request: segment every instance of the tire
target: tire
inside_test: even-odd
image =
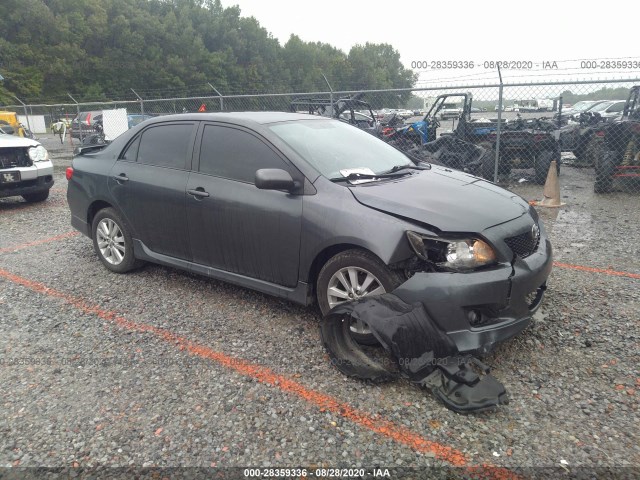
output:
[[[44,201],[49,197],[49,191],[47,188],[47,190],[39,192],[28,194],[22,195],[22,196],[26,202],[31,203],[43,202]]]
[[[590,139],[586,146],[583,158],[581,158],[581,166],[587,167],[591,167],[595,166],[596,161],[601,155],[601,151],[603,146],[602,138],[597,137],[594,135]]]
[[[614,151],[605,151],[600,157],[595,159],[595,174],[594,193],[608,193],[612,191],[613,175],[618,162],[618,153]]]
[[[560,159],[558,153],[551,150],[542,150],[536,157],[534,167],[535,171],[534,178],[534,183],[541,185],[545,184],[549,169],[553,160],[556,161],[557,174],[560,175]]]
[[[125,273],[136,268],[142,264],[134,257],[133,244],[129,229],[118,213],[112,208],[106,208],[99,211],[95,216],[92,223],[92,233],[94,248],[99,258],[105,267],[109,270],[116,273]]]
[[[339,253],[327,261],[320,271],[316,284],[316,293],[318,304],[323,316],[338,304],[371,294],[380,294],[392,291],[404,281],[403,276],[389,269],[384,263],[371,253],[363,250],[352,249]],[[362,344],[369,345],[376,345],[377,341],[365,325],[353,323],[350,328],[353,339]],[[349,296],[348,290],[352,283],[351,279],[354,272],[358,287],[365,285],[364,293],[354,293]],[[330,287],[334,293],[340,292],[340,295],[330,295]],[[340,272],[344,279],[340,280]],[[350,285],[345,285],[345,281]],[[369,282],[366,286],[364,282]]]
[[[487,150],[483,155],[480,161],[479,176],[493,182],[494,181],[495,167],[495,151],[491,143],[487,142],[482,142],[477,145]]]

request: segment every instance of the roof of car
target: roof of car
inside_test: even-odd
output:
[[[236,112],[196,113],[187,113],[161,116],[156,118],[156,121],[196,120],[224,121],[242,124],[256,123],[259,124],[266,124],[296,120],[327,120],[329,117],[313,116],[315,115],[272,111],[263,111],[261,112]]]

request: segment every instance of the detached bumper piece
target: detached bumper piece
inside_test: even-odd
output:
[[[344,374],[350,377],[377,382],[387,381],[402,376],[432,392],[447,408],[460,413],[480,412],[508,403],[507,393],[504,386],[489,373],[489,368],[477,359],[469,356],[459,356],[454,343],[440,331],[420,303],[413,305],[407,304],[391,293],[380,296],[365,298],[336,307],[323,318],[321,325],[321,335],[323,343],[335,367]],[[351,338],[350,327],[355,319],[364,322],[381,345],[394,358],[397,370],[391,369],[366,353],[364,349]]]
[[[421,385],[430,390],[447,408],[460,413],[480,412],[493,409],[499,405],[509,403],[508,396],[505,388],[496,378],[489,374],[489,367],[474,357],[451,356],[444,359],[437,365],[437,369],[424,379]]]

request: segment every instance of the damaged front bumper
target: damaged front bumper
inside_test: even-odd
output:
[[[378,296],[367,297],[335,307],[323,319],[320,330],[323,343],[334,366],[349,377],[376,382],[388,381],[401,376],[408,378],[411,382],[427,389],[448,408],[459,413],[470,413],[486,411],[508,403],[509,399],[505,387],[491,375],[489,367],[478,360],[467,355],[457,355],[453,343],[436,326],[420,302],[410,306],[392,293]],[[393,358],[400,370],[395,372],[363,350],[353,339],[350,332],[350,323],[355,320],[366,323],[379,343]]]
[[[536,251],[524,259],[514,253],[512,263],[504,263],[488,269],[464,273],[442,272],[417,272],[392,293],[408,304],[421,303],[440,329],[454,342],[459,353],[471,353],[484,354],[490,351],[495,345],[516,335],[526,328],[542,300],[547,280],[552,268],[552,248],[542,226],[540,240]]]

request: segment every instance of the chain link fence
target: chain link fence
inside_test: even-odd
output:
[[[544,185],[549,170],[554,160],[559,173],[567,165],[591,172],[595,192],[601,194],[617,191],[640,194],[640,104],[638,80],[625,80],[447,86],[412,89],[237,95],[221,95],[157,99],[141,99],[105,102],[76,102],[70,94],[71,102],[62,104],[8,105],[0,108],[16,112],[21,122],[37,135],[54,130],[71,136],[73,143],[86,144],[107,142],[146,119],[158,116],[192,112],[268,111],[294,111],[336,117],[369,131],[417,158],[465,171],[501,183],[525,180]]]

